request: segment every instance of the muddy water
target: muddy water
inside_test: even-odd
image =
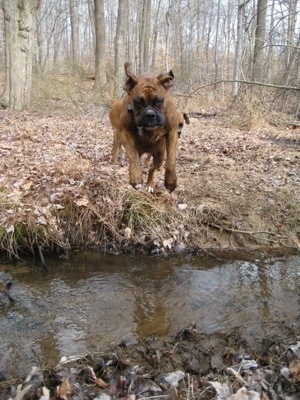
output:
[[[19,302],[11,306],[0,294],[0,369],[12,375],[27,373],[33,365],[47,366],[58,361],[60,357],[106,350],[111,346],[123,342],[130,344],[154,335],[166,339],[195,320],[198,330],[211,333],[229,331],[239,326],[240,333],[255,341],[267,334],[280,335],[280,326],[300,326],[300,254],[280,258],[250,259],[247,255],[231,261],[206,257],[183,257],[163,259],[142,257],[103,255],[98,253],[75,255],[69,260],[46,259],[49,272],[32,260],[18,266],[0,265],[0,271],[7,271],[12,275],[14,283],[11,293]]]

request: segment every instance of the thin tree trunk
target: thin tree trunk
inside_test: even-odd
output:
[[[270,78],[271,73],[272,75],[273,57],[274,45],[273,41],[274,33],[274,22],[275,8],[275,4],[276,0],[272,0],[270,16],[269,25],[269,29],[268,40],[267,45],[268,43],[267,58],[267,62],[265,70],[266,72],[266,76],[269,81]]]
[[[95,52],[95,50],[96,44],[95,46],[96,40],[96,36],[95,19],[95,0],[88,0],[88,5],[89,17],[91,25],[92,33],[93,48]]]
[[[241,59],[242,49],[242,43],[244,35],[243,22],[243,18],[245,10],[245,6],[250,0],[247,1],[243,0],[239,0],[238,8],[237,21],[237,30],[236,37],[237,35],[235,51],[234,71],[233,78],[234,82],[232,88],[232,96],[235,97],[237,96],[239,88],[239,84],[238,81],[240,78]]]
[[[158,24],[160,11],[161,5],[161,0],[159,0],[157,7],[156,14],[154,22],[153,31],[152,49],[151,60],[151,68],[149,68],[153,71],[155,71],[156,63],[157,43],[158,33]]]
[[[79,62],[79,44],[78,23],[78,17],[76,7],[76,0],[70,0],[70,11],[71,31],[71,35],[72,55],[72,63],[73,71],[75,72],[78,66]]]
[[[150,30],[151,8],[151,0],[143,0],[141,13],[140,16],[140,32],[139,53],[140,57],[139,58],[139,71],[140,73],[144,71],[149,69],[149,46],[151,33]]]
[[[104,0],[94,0],[95,8],[95,18],[96,38],[95,61],[95,76],[94,89],[98,89],[104,86],[107,82],[105,67],[106,60],[105,51],[106,40],[104,19],[105,21],[104,10]]]
[[[127,13],[126,12],[126,0],[119,0],[118,14],[117,23],[116,35],[115,40],[115,72],[114,93],[115,97],[121,97],[123,92],[124,70],[125,57],[126,51],[125,52],[126,46],[125,39],[126,17]]]
[[[215,45],[214,54],[215,72],[215,80],[218,80],[219,78],[219,50],[218,46],[219,34],[220,14],[220,1],[222,0],[218,0],[217,7],[217,17],[216,26]],[[214,90],[218,89],[217,88],[217,85],[215,85]]]
[[[255,43],[254,47],[253,60],[252,79],[254,80],[261,81],[263,76],[263,67],[264,57],[263,59],[265,41],[266,25],[267,6],[268,0],[258,0],[257,5],[257,14],[255,34]]]
[[[144,50],[144,71],[148,71],[150,66],[150,38],[152,37],[151,20],[151,0],[145,0],[146,2],[145,26]]]
[[[170,10],[168,10],[166,14],[166,22],[167,26],[166,39],[165,58],[165,69],[168,70],[169,70],[169,61],[170,43]]]
[[[299,0],[290,0],[289,3],[289,11],[288,22],[287,43],[287,50],[286,65],[287,67],[290,63],[290,59],[292,54],[294,50],[293,43],[294,45],[295,31],[297,16],[297,1]]]

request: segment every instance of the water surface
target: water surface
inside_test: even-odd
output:
[[[8,271],[13,277],[14,285],[10,293],[19,301],[14,305],[9,305],[1,295],[0,302],[0,369],[14,375],[27,373],[33,365],[45,366],[58,362],[61,356],[84,354],[88,352],[103,351],[120,342],[131,344],[151,336],[168,338],[195,320],[198,330],[209,333],[226,332],[238,326],[241,334],[253,339],[253,345],[256,339],[272,332],[277,336],[281,326],[300,326],[300,258],[298,254],[283,258],[251,259],[242,256],[232,261],[210,257],[182,257],[164,259],[132,256],[117,256],[94,253],[75,255],[70,260],[46,259],[49,271],[38,265],[32,260],[20,266],[0,265],[0,271]]]

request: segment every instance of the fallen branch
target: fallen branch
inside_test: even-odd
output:
[[[228,83],[236,83],[234,82],[247,84],[254,85],[263,86],[275,88],[279,89],[292,90],[300,90],[300,86],[298,87],[282,85],[271,84],[267,83],[253,81],[239,80],[221,80],[213,83],[211,84]]]
[[[208,224],[211,226],[219,229],[222,230],[228,231],[233,233],[237,233],[253,235],[260,234],[265,234],[269,235],[274,236],[277,238],[283,239],[287,239],[287,237],[282,236],[278,234],[268,231],[248,231],[238,230],[226,227],[221,226],[216,224]]]

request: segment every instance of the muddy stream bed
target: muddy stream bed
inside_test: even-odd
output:
[[[45,268],[36,260],[30,259],[16,265],[0,263],[0,272],[9,274],[14,282],[10,293],[18,302],[12,304],[0,293],[0,369],[9,378],[26,375],[33,365],[43,369],[56,365],[63,356],[93,354],[118,346],[129,348],[152,338],[163,340],[176,337],[179,332],[193,322],[195,330],[208,337],[232,334],[256,352],[265,339],[284,343],[288,346],[296,343],[299,338],[300,314],[300,254],[262,257],[246,254],[232,257],[227,254],[219,257],[201,256],[180,256],[173,258],[142,257],[93,253],[73,255],[70,259],[47,258]]]

